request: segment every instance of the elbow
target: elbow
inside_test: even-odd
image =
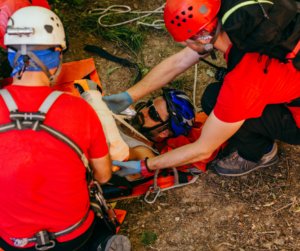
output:
[[[112,177],[112,173],[111,172],[106,174],[101,174],[95,173],[94,175],[94,179],[98,181],[100,185],[106,184],[111,178]]]

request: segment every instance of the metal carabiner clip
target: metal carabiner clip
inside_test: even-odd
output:
[[[156,191],[155,189],[152,193],[156,193],[156,194],[153,200],[151,201],[147,200],[147,198],[151,193],[152,188],[153,190],[153,186],[151,187],[149,187],[148,192],[147,190],[146,194],[144,198],[144,201],[149,204],[153,204],[155,202],[161,191],[161,188],[159,187],[158,186]]]

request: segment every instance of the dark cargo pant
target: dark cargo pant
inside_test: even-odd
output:
[[[263,111],[262,116],[258,118],[247,119],[240,129],[228,140],[230,144],[237,148],[239,155],[243,158],[257,163],[267,151],[268,147],[272,144],[275,139],[294,145],[300,145],[300,130],[297,126],[295,121],[289,109],[283,104],[270,104],[272,105],[267,105]],[[209,115],[216,104],[220,89],[221,89],[222,83],[217,82],[208,85],[202,97],[201,102],[202,107],[205,113]],[[299,98],[288,105],[290,106],[299,107],[300,105]]]

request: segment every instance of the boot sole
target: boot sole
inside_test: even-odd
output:
[[[106,245],[105,251],[130,251],[131,249],[131,245],[129,240],[126,236],[118,235],[114,235],[114,236],[110,238]]]
[[[236,177],[245,175],[251,172],[260,168],[263,168],[268,167],[275,164],[279,161],[279,158],[276,154],[276,157],[270,160],[272,161],[265,164],[263,164],[252,169],[248,171],[242,173],[236,174],[226,174],[218,172],[218,171],[214,166],[215,171],[221,176],[225,176]]]

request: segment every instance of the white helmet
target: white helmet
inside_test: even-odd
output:
[[[11,16],[7,26],[6,33],[4,37],[4,44],[9,47],[16,49],[18,51],[14,59],[13,67],[21,55],[25,56],[26,55],[38,65],[46,74],[49,77],[51,85],[55,84],[58,75],[61,69],[62,59],[62,54],[61,57],[60,65],[54,75],[51,75],[48,68],[45,65],[32,51],[36,51],[48,49],[57,46],[61,46],[62,50],[66,50],[66,37],[62,22],[56,14],[48,9],[42,7],[30,6],[19,9]]]

